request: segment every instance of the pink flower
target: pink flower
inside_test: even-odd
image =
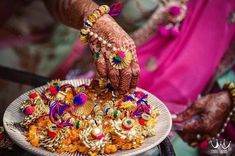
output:
[[[35,109],[33,106],[28,106],[24,109],[24,113],[27,115],[32,115],[34,113]]]
[[[173,7],[172,5],[169,9],[169,11],[170,15],[175,17],[176,16],[180,15],[181,11],[181,8],[179,6],[175,5]]]
[[[120,56],[123,60],[125,57],[125,52],[120,50],[121,51],[117,51],[117,55]]]

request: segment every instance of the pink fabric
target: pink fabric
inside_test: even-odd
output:
[[[149,91],[154,94],[166,103],[171,112],[176,113],[183,111],[188,104],[193,101],[203,91],[216,69],[220,61],[230,44],[235,32],[235,25],[228,22],[228,17],[231,11],[235,11],[235,1],[229,0],[190,0],[188,7],[188,13],[182,27],[180,35],[174,39],[163,38],[156,35],[146,43],[138,48],[138,56],[141,68],[141,72],[139,86]],[[155,57],[157,61],[158,67],[156,70],[151,72],[146,70],[145,65],[150,57]]]
[[[225,129],[225,134],[224,132],[223,137],[230,141],[233,141],[231,142],[235,143],[235,127],[233,122],[232,124],[231,120],[227,125],[227,127]]]

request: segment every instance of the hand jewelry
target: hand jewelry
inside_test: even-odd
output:
[[[87,38],[88,34],[89,36],[93,36],[105,45],[107,45],[107,47],[112,48],[112,51],[110,56],[109,57],[110,64],[115,68],[119,70],[128,67],[130,64],[132,59],[132,55],[130,51],[128,49],[122,48],[118,48],[114,46],[110,43],[97,34],[91,31],[90,29],[92,26],[97,20],[99,18],[105,14],[109,13],[110,9],[107,5],[103,5],[99,7],[85,20],[84,25],[85,26],[81,29],[80,36],[80,40],[85,43],[89,42],[88,41]],[[95,60],[99,59],[100,55],[100,53],[99,52],[95,52],[94,56]]]
[[[88,35],[90,36],[94,36],[98,41],[104,43],[102,44],[109,46],[107,47],[112,48],[112,51],[109,57],[109,60],[112,66],[117,69],[123,69],[129,66],[132,60],[132,55],[130,51],[124,48],[118,48],[112,45],[112,44],[105,40],[96,33],[93,32],[89,29],[87,29]],[[96,60],[97,59],[100,57],[96,57],[99,54],[96,54],[96,53],[100,53],[96,51],[95,56]]]
[[[230,97],[232,102],[233,110],[229,113],[231,114],[229,114],[232,120],[235,121],[235,83],[231,82],[230,83],[226,83],[224,86],[224,89],[228,90],[230,94]]]
[[[97,20],[99,18],[105,14],[109,13],[109,6],[105,5],[102,5],[98,7],[92,14],[88,16],[86,20],[84,20],[84,27],[81,29],[80,34],[80,39],[83,43],[87,43],[87,37],[88,31],[86,30],[92,27],[92,26]]]
[[[131,52],[126,49],[122,48],[118,49],[117,50],[112,52],[109,59],[112,66],[117,69],[123,69],[127,67],[128,67],[131,62],[132,58],[132,56]]]

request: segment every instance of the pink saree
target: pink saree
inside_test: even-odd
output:
[[[188,6],[188,12],[181,29],[180,35],[174,39],[169,39],[161,37],[157,34],[148,41],[138,48],[138,56],[141,68],[141,73],[139,82],[139,86],[151,92],[164,101],[172,113],[177,113],[183,111],[187,106],[191,102],[195,100],[197,96],[201,93],[214,73],[220,61],[230,44],[235,34],[235,24],[230,23],[228,19],[230,13],[235,10],[235,1],[227,0],[190,0]],[[146,62],[153,56],[157,61],[157,70],[149,72],[145,67]]]

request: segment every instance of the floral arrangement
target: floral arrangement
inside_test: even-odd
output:
[[[140,147],[143,143],[145,138],[156,134],[155,128],[159,114],[159,109],[155,106],[148,103],[148,95],[142,92],[137,91],[132,94],[123,96],[117,96],[111,85],[105,81],[95,79],[88,85],[84,84],[76,87],[70,84],[63,84],[59,81],[51,81],[48,85],[41,93],[34,91],[29,93],[29,98],[21,103],[20,110],[26,115],[20,124],[25,130],[25,135],[28,141],[35,147],[41,147],[52,152],[62,153],[63,152],[78,152],[89,155],[109,154],[117,152],[119,150],[127,150]]]

